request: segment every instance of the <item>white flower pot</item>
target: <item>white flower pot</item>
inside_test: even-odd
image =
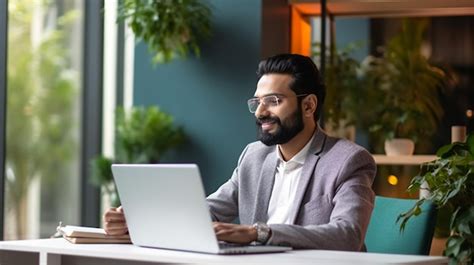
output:
[[[387,156],[411,155],[414,153],[414,147],[415,147],[414,143],[411,139],[401,138],[396,138],[389,140],[385,140],[384,149],[385,147],[385,152]]]

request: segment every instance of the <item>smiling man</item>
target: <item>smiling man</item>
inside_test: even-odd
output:
[[[327,136],[317,124],[324,100],[325,92],[318,69],[309,57],[292,54],[284,54],[271,57],[261,62],[258,67],[257,75],[259,79],[254,97],[248,100],[249,111],[255,114],[257,127],[258,141],[247,145],[241,155],[231,178],[207,198],[217,238],[225,241],[239,243],[249,243],[254,241],[270,245],[282,245],[301,248],[365,251],[364,239],[373,207],[374,195],[371,186],[375,175],[376,167],[371,155],[364,149],[349,141]],[[109,234],[122,234],[127,232],[126,224],[120,209],[111,209],[104,214],[104,227]],[[237,218],[241,224],[230,223]]]

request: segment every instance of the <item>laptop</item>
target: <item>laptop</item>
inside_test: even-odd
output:
[[[112,171],[124,211],[132,243],[138,246],[208,253],[219,254],[237,254],[275,252],[291,251],[291,247],[258,245],[223,244],[217,240],[213,227],[209,209],[205,198],[205,194],[198,167],[194,164],[113,164]]]

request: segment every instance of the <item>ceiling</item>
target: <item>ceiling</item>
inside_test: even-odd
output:
[[[327,0],[327,7],[328,13],[337,16],[354,16],[377,17],[398,17],[402,16],[406,17],[413,16],[451,16],[474,15],[474,0]],[[320,0],[288,0],[289,3],[304,15],[320,15]]]

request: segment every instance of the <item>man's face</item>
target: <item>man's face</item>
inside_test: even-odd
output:
[[[290,85],[292,81],[292,77],[287,74],[268,74],[261,77],[257,84],[257,88],[254,96],[264,102],[263,98],[269,96],[276,96],[277,101],[277,105],[261,103],[256,110],[255,114],[256,118],[258,140],[267,145],[284,144],[288,142],[304,129],[304,125],[301,108],[299,104],[295,93],[291,90]],[[268,103],[275,103],[272,99]]]

